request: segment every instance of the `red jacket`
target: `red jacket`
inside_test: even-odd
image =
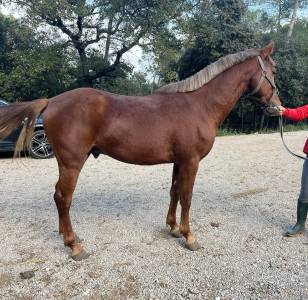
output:
[[[293,109],[286,108],[284,112],[283,111],[283,116],[290,119],[294,121],[300,121],[305,119],[308,118],[308,105],[306,105]],[[308,154],[308,140],[307,138],[304,148],[304,153]]]

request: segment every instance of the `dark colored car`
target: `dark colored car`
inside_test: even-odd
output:
[[[34,132],[31,144],[30,155],[32,158],[41,159],[49,158],[53,156],[53,152],[51,146],[48,142],[47,137],[44,131],[43,126],[43,121],[41,117],[36,120]],[[0,141],[0,152],[10,152],[14,151],[15,145],[20,133],[21,129],[17,129],[8,136],[8,137]],[[5,101],[0,99],[0,106],[6,106],[9,104]]]

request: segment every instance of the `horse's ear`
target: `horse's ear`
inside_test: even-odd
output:
[[[262,59],[265,59],[272,54],[274,49],[274,44],[275,46],[274,42],[269,43],[266,47],[264,47],[261,51],[261,55]]]

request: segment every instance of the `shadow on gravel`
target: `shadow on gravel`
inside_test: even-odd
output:
[[[0,159],[12,159],[13,157],[13,152],[0,152]]]

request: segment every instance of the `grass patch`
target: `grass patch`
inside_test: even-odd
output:
[[[217,136],[229,136],[236,135],[253,134],[257,132],[257,133],[264,134],[276,133],[280,131],[280,130],[277,126],[276,130],[275,128],[270,128],[265,130],[253,132],[242,132],[236,129],[220,128],[217,131]],[[304,123],[300,123],[296,125],[292,124],[288,124],[284,125],[284,132],[303,131],[308,131],[308,125]]]
[[[308,125],[306,124],[292,125],[294,124],[287,124],[289,125],[284,125],[284,131],[289,132],[291,131],[295,131],[308,130]]]
[[[283,131],[286,132],[303,131],[308,130],[308,125],[306,124],[301,124],[295,125],[291,124],[287,124],[283,126]],[[269,129],[261,131],[258,132],[263,134],[271,133],[280,132],[280,128],[276,128],[278,129]]]
[[[246,134],[235,129],[219,128],[217,131],[216,137],[217,136],[228,136],[235,135]]]

